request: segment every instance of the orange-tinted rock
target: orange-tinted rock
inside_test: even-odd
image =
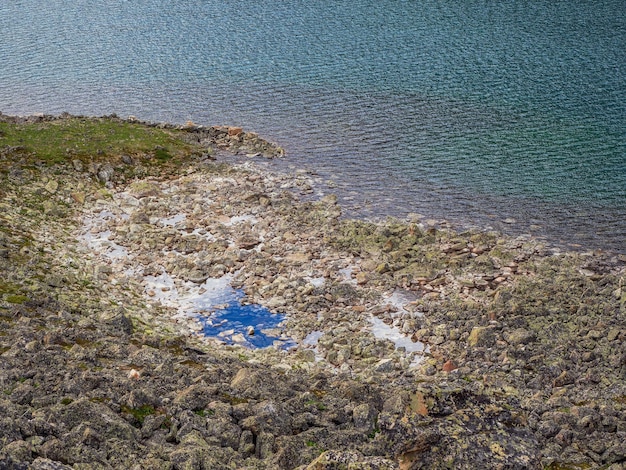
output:
[[[228,130],[228,135],[231,136],[236,136],[240,135],[243,131],[244,130],[240,127],[229,127]]]
[[[443,368],[442,368],[444,372],[450,372],[458,368],[457,367],[457,366],[453,361],[449,360],[448,361],[444,363]]]

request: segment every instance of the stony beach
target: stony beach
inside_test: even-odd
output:
[[[0,457],[0,468],[67,469],[445,469],[626,469],[626,257],[605,252],[565,252],[528,237],[510,238],[487,231],[454,232],[444,223],[415,216],[378,222],[342,219],[336,196],[321,193],[305,171],[274,173],[256,161],[288,157],[281,148],[239,128],[160,125],[119,118],[39,117],[16,118],[0,115],[0,198]],[[119,128],[171,139],[142,150],[75,150],[72,139],[113,134]],[[62,134],[63,158],[52,159],[34,151],[25,137],[18,146],[11,139],[23,130],[66,126],[94,129]],[[267,328],[261,319],[277,319]],[[253,347],[262,338],[269,347]]]

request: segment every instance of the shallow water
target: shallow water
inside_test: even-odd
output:
[[[159,275],[143,275],[141,265],[135,262],[128,263],[134,256],[128,248],[110,240],[112,232],[108,224],[120,219],[127,220],[129,215],[123,214],[118,215],[106,210],[85,218],[84,231],[79,238],[91,251],[101,256],[115,269],[124,269],[125,275],[136,278],[142,282],[146,298],[176,310],[175,318],[194,318],[198,323],[198,330],[206,336],[230,345],[234,344],[253,349],[273,346],[280,349],[290,349],[298,344],[284,334],[282,326],[286,319],[285,314],[273,313],[265,307],[258,304],[246,304],[244,292],[231,287],[232,275],[226,275],[219,278],[209,278],[200,284],[175,278],[163,268]],[[158,224],[164,226],[174,226],[187,218],[183,212],[157,220]],[[231,223],[238,223],[245,220],[250,220],[250,216],[232,217]],[[125,200],[128,195],[118,195],[117,200]],[[210,233],[206,232],[204,236],[211,237]]]
[[[231,300],[220,308],[215,310],[209,315],[197,315],[203,327],[203,333],[209,337],[215,337],[223,341],[227,344],[236,344],[252,348],[262,348],[270,346],[275,346],[281,349],[288,349],[297,345],[294,341],[280,335],[280,326],[286,319],[285,315],[270,312],[267,308],[257,304],[243,304],[239,301],[245,296],[241,290],[235,290]],[[197,301],[202,302],[201,298]]]
[[[375,216],[420,213],[432,218],[446,218],[459,225],[491,226],[509,233],[531,233],[559,243],[626,252],[626,9],[620,0],[593,2],[540,1],[528,2],[358,0],[353,2],[175,1],[137,0],[89,1],[32,0],[0,3],[0,111],[8,114],[59,113],[135,115],[149,120],[243,125],[285,146],[290,164],[311,169],[339,195],[349,215]]]
[[[428,348],[423,343],[418,341],[414,342],[410,338],[403,334],[398,329],[384,323],[384,321],[373,316],[370,320],[371,326],[372,324],[371,330],[375,337],[379,339],[386,339],[391,341],[395,344],[396,348],[403,348],[408,352],[420,352],[418,353],[428,352]]]

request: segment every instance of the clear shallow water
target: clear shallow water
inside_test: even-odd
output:
[[[154,300],[163,305],[177,310],[175,317],[194,317],[199,323],[200,331],[208,337],[216,338],[226,344],[237,345],[252,349],[273,346],[280,349],[286,350],[296,346],[296,342],[284,334],[283,325],[286,320],[286,315],[272,312],[262,305],[245,303],[245,292],[231,286],[232,276],[226,275],[219,278],[209,278],[200,284],[189,281],[176,280],[163,268],[159,275],[142,275],[142,266],[136,263],[131,267],[126,267],[125,274],[141,279],[147,298]],[[120,263],[124,264],[133,258],[126,247],[109,240],[112,232],[105,224],[118,218],[114,213],[104,210],[98,214],[84,219],[84,231],[79,238],[92,251],[98,253],[114,265]],[[186,219],[186,214],[181,213],[159,220],[162,226],[171,226]],[[124,214],[119,217],[127,221],[128,215]],[[236,217],[232,219],[242,219],[245,217]]]
[[[261,305],[244,303],[245,293],[240,289],[234,289],[231,285],[232,278],[228,275],[218,279],[208,279],[201,286],[201,291],[190,296],[193,314],[198,320],[202,326],[202,332],[209,337],[215,337],[227,344],[236,344],[250,348],[261,348],[272,346],[282,349],[288,349],[296,346],[296,342],[284,335],[282,326],[286,320],[286,315],[278,313],[273,313],[267,308]]]
[[[8,114],[57,113],[136,115],[140,118],[159,121],[235,124],[257,131],[287,148],[289,163],[310,168],[324,180],[330,180],[352,214],[373,215],[418,213],[463,224],[490,226],[514,233],[531,232],[554,242],[626,251],[626,12],[623,1],[573,2],[544,0],[535,2],[435,1],[272,2],[264,1],[88,1],[33,0],[0,3],[0,111]],[[501,224],[507,217],[518,221],[514,224]]]

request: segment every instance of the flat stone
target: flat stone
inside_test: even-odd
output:
[[[376,372],[385,373],[393,371],[395,367],[394,362],[392,359],[387,358],[381,360],[374,365],[372,369]]]
[[[302,252],[298,252],[300,253],[292,253],[287,255],[286,258],[289,261],[294,262],[303,263],[307,262],[311,260],[311,255],[308,253]]]
[[[531,342],[535,341],[536,337],[534,333],[525,329],[521,328],[513,331],[504,335],[505,340],[512,345],[518,345],[527,344]]]
[[[85,202],[86,197],[84,193],[80,192],[73,192],[71,195],[72,199],[78,204],[83,205]]]
[[[613,328],[608,332],[607,337],[608,341],[612,341],[616,340],[619,336],[621,332],[622,331],[616,328]]]
[[[50,180],[45,186],[46,191],[47,191],[52,194],[56,193],[58,189],[59,185],[59,183],[55,180]]]
[[[474,327],[471,332],[467,340],[469,346],[476,347],[491,347],[495,342],[495,334],[492,328],[488,327]]]

